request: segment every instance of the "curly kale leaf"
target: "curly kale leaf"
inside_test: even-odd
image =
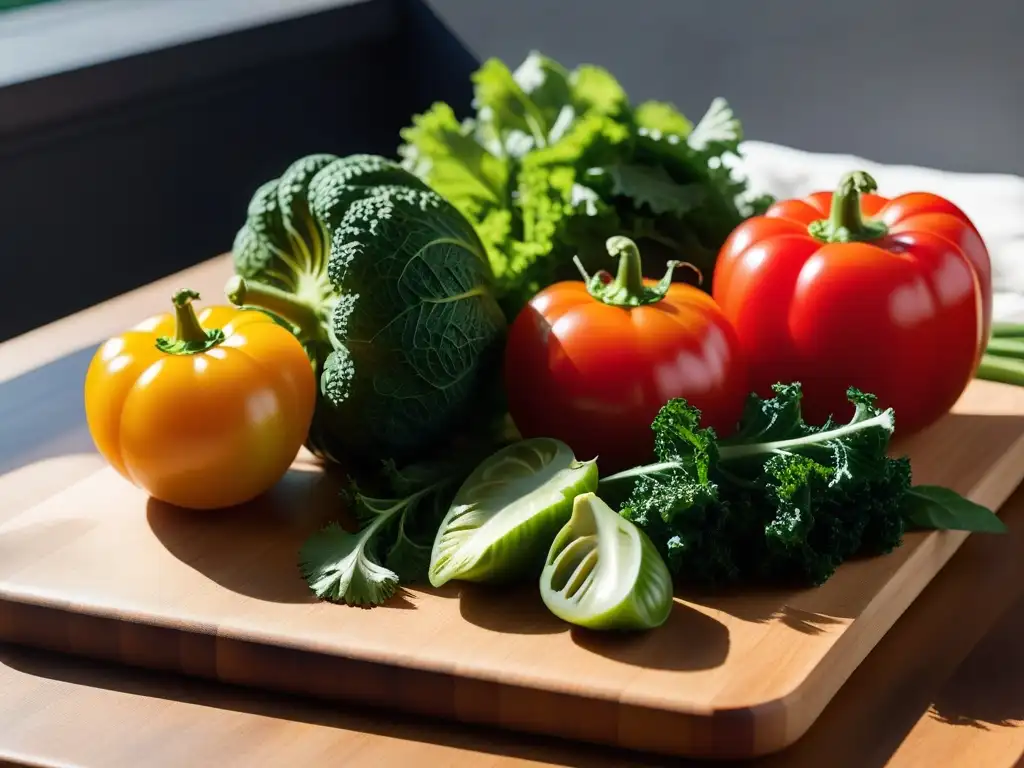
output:
[[[828,579],[842,562],[855,555],[887,552],[900,544],[904,528],[901,506],[911,480],[908,460],[889,458],[887,451],[894,424],[893,410],[876,408],[874,397],[852,389],[848,392],[856,412],[847,424],[807,425],[800,412],[801,385],[775,385],[773,398],[750,397],[736,433],[720,441],[712,429],[699,428],[700,412],[679,398],[665,405],[653,424],[658,463],[613,475],[603,482],[635,479],[633,490],[620,513],[645,529],[662,551],[677,581],[710,585],[755,580],[818,585]]]

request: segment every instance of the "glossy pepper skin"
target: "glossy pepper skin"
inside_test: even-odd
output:
[[[191,303],[199,294],[184,289],[173,296],[174,313],[156,316],[105,342],[94,355],[86,376],[84,392],[87,423],[99,452],[120,474],[149,493],[154,498],[183,508],[212,509],[232,506],[251,500],[277,483],[294,460],[306,436],[312,418],[316,389],[314,373],[301,344],[290,332],[261,312],[224,306],[207,307],[197,315]]]
[[[876,183],[867,173],[855,172],[844,176],[835,193],[819,192],[804,198],[775,203],[763,216],[748,219],[733,232],[721,248],[711,292],[737,333],[750,369],[752,388],[761,396],[770,396],[773,382],[802,382],[805,414],[812,424],[832,415],[844,421],[853,413],[845,394],[850,385],[877,395],[880,406],[895,408],[896,434],[908,435],[930,425],[950,409],[969,384],[990,335],[992,303],[991,268],[988,252],[974,225],[956,205],[931,193],[909,193],[890,200],[875,194]]]
[[[604,271],[581,281],[558,282],[537,294],[513,321],[507,342],[504,374],[510,416],[523,437],[550,436],[566,442],[580,459],[596,458],[603,474],[649,461],[653,455],[652,421],[668,399],[682,397],[701,410],[704,425],[715,427],[722,436],[734,430],[748,393],[746,373],[734,331],[708,293],[689,285],[671,282],[674,261],[660,283],[642,278],[639,253],[634,243],[623,236],[608,239],[608,252],[621,260],[616,278]]]

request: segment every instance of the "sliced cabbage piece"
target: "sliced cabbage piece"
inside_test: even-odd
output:
[[[602,630],[642,630],[658,627],[667,621],[673,606],[673,587],[670,572],[648,536],[632,523],[619,515],[593,492],[581,494],[575,498],[570,519],[552,542],[540,580],[541,597],[549,610],[564,621],[587,628]]]
[[[596,460],[578,461],[569,447],[561,441],[549,438],[531,438],[508,445],[483,461],[462,484],[437,532],[432,551],[429,570],[429,581],[436,588],[451,580],[500,583],[538,577],[543,567],[545,555],[555,535],[570,518],[573,500],[578,494],[596,490],[598,479]]]

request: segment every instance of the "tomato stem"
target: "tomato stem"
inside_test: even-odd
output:
[[[575,261],[585,280],[588,292],[592,297],[608,305],[623,307],[633,307],[655,303],[663,299],[671,286],[673,271],[682,262],[676,261],[668,261],[665,276],[655,285],[647,285],[644,280],[639,249],[633,240],[624,236],[614,236],[607,239],[606,248],[610,256],[620,258],[617,273],[614,280],[607,271],[602,270],[592,276],[588,276],[577,258]]]
[[[644,287],[641,259],[639,249],[631,239],[623,236],[613,236],[606,241],[606,247],[610,255],[619,257],[619,262],[617,275],[613,284],[618,293],[624,292],[632,296],[642,294]]]
[[[220,328],[207,330],[202,327],[195,312],[192,302],[200,298],[199,292],[189,289],[181,289],[172,296],[174,306],[176,325],[174,337],[162,336],[156,340],[156,347],[164,353],[180,355],[204,352],[222,342],[226,336]]]
[[[296,327],[299,336],[305,339],[315,338],[319,335],[321,326],[319,315],[314,307],[293,294],[269,285],[245,279],[237,274],[230,279],[225,287],[225,295],[231,303],[237,306],[252,306],[271,312]]]
[[[808,232],[815,238],[827,243],[868,241],[878,239],[886,234],[887,228],[883,222],[864,218],[861,203],[861,194],[876,192],[878,185],[871,175],[862,171],[854,171],[843,176],[832,198],[829,218],[814,221],[809,225]]]

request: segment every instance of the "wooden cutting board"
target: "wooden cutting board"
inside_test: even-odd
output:
[[[406,710],[425,715],[677,755],[749,757],[781,749],[800,738],[860,662],[967,537],[958,532],[915,533],[892,555],[848,563],[823,587],[801,591],[764,591],[711,598],[681,596],[666,627],[642,635],[614,636],[571,629],[547,612],[532,587],[509,590],[451,584],[440,590],[409,588],[383,607],[360,609],[315,602],[298,574],[295,555],[304,538],[324,522],[342,514],[337,495],[339,481],[302,455],[280,486],[255,504],[218,513],[191,513],[154,502],[106,468],[0,526],[0,639],[236,683]],[[893,451],[911,455],[916,483],[943,483],[987,506],[998,509],[1024,477],[1024,389],[975,381],[950,416]]]

